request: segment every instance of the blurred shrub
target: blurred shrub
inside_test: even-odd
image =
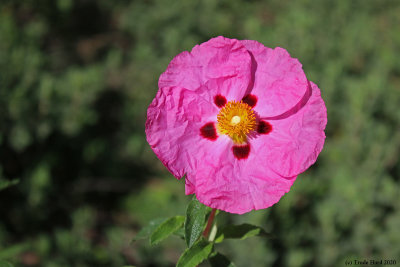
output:
[[[20,183],[0,191],[0,258],[12,261],[17,266],[121,266],[125,264],[136,264],[140,266],[172,266],[183,248],[179,239],[171,239],[170,246],[151,248],[140,242],[130,247],[129,242],[138,228],[152,218],[183,213],[187,197],[183,197],[183,182],[177,183],[165,170],[145,142],[144,129],[146,109],[157,89],[158,76],[176,54],[216,35],[242,39],[255,39],[270,47],[282,46],[301,61],[308,78],[319,85],[328,109],[327,143],[316,165],[300,177],[291,190],[275,207],[241,216],[222,215],[220,221],[263,223],[277,238],[272,240],[251,239],[240,244],[233,241],[221,249],[240,266],[340,266],[347,259],[391,259],[400,253],[399,161],[400,141],[400,48],[400,4],[395,1],[268,1],[161,1],[28,0],[23,2],[3,1],[0,5],[0,153],[1,185],[18,178]]]

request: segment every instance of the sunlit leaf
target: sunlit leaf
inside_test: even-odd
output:
[[[159,225],[153,232],[150,237],[150,245],[154,245],[160,242],[175,232],[181,227],[182,227],[185,220],[185,216],[176,216],[168,219]]]
[[[217,234],[216,233],[215,243],[219,243],[223,241],[225,239],[240,239],[242,240],[250,237],[257,236],[268,236],[269,234],[263,229],[261,227],[249,224],[242,224],[240,225],[229,225],[219,228]]]
[[[201,235],[204,228],[205,223],[205,219],[207,207],[201,203],[194,197],[190,203],[189,203],[186,214],[185,227],[185,236],[188,247],[191,247]]]
[[[193,244],[193,246],[185,250],[184,252],[179,259],[176,266],[179,267],[194,267],[196,266],[208,258],[208,257],[211,253],[213,248],[213,243],[210,243],[204,240],[205,239],[200,239],[200,240]]]

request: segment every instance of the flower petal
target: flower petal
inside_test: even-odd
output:
[[[295,176],[304,171],[315,162],[324,145],[325,135],[324,131],[327,121],[327,116],[325,104],[321,97],[319,88],[311,81],[308,92],[301,102],[289,112],[268,121],[272,126],[272,131],[267,135],[261,135],[254,139],[254,145],[260,146],[264,147],[263,157],[271,168],[279,174],[285,177],[290,177]]]
[[[273,205],[287,192],[288,192],[296,177],[289,179],[283,177],[271,170],[265,162],[265,159],[259,156],[260,152],[260,148],[252,147],[248,158],[239,160],[235,158],[231,150],[231,143],[226,146],[220,146],[204,157],[198,166],[197,170],[187,174],[187,178],[196,181],[195,190],[196,196],[200,202],[208,206],[233,213],[242,214],[254,210],[263,209]]]
[[[307,80],[300,62],[296,59],[291,57],[285,49],[278,47],[274,49],[268,48],[256,41],[248,40],[240,41],[246,46],[252,57],[253,67],[253,86],[247,91],[258,98],[258,102],[254,109],[262,116],[277,116],[289,110],[297,104],[302,98],[306,92],[307,88]]]
[[[158,157],[164,164],[177,178],[181,178],[187,171],[193,169],[198,159],[197,146],[204,142],[212,142],[200,136],[200,128],[209,122],[215,122],[219,109],[214,102],[214,97],[218,95],[240,100],[243,96],[250,80],[251,59],[247,50],[238,40],[221,37],[217,37],[193,48],[191,52],[184,52],[178,55],[172,60],[167,69],[159,78],[159,90],[155,98],[150,105],[147,113],[146,132],[147,140]]]
[[[172,60],[167,69],[160,77],[159,82],[159,88],[170,87],[175,87],[184,88],[193,91],[197,91],[204,86],[209,90],[201,90],[206,94],[201,96],[211,102],[213,102],[215,96],[219,94],[225,97],[229,100],[241,100],[249,84],[251,77],[251,58],[246,48],[238,40],[225,38],[220,36],[194,47],[190,53],[186,51],[179,54]]]
[[[210,121],[216,121],[216,115],[219,109],[211,103],[198,96],[198,93],[185,89],[174,87],[166,87],[161,90],[159,90],[155,98],[150,105],[147,112],[146,131],[146,137],[148,142],[155,153],[158,157],[174,176],[179,179],[184,175],[187,170],[192,168],[197,156],[192,149],[203,139],[208,142],[213,142],[201,136],[201,128]],[[201,90],[198,91],[201,95]]]

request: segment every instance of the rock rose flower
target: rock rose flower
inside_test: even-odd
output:
[[[207,206],[238,214],[269,207],[277,202],[290,188],[298,175],[314,163],[323,147],[325,136],[324,131],[327,121],[326,108],[317,85],[308,81],[298,60],[291,57],[284,48],[271,49],[256,41],[230,39],[222,37],[217,37],[194,47],[191,52],[182,52],[173,59],[166,70],[159,78],[159,89],[147,112],[146,132],[147,140],[158,157],[173,175],[179,179],[186,175],[185,186],[186,195],[195,193],[199,201]]]

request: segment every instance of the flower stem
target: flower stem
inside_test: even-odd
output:
[[[215,218],[216,209],[212,209],[212,210],[208,219],[208,221],[205,229],[203,233],[203,235],[207,240],[212,226],[213,224],[214,216]]]

